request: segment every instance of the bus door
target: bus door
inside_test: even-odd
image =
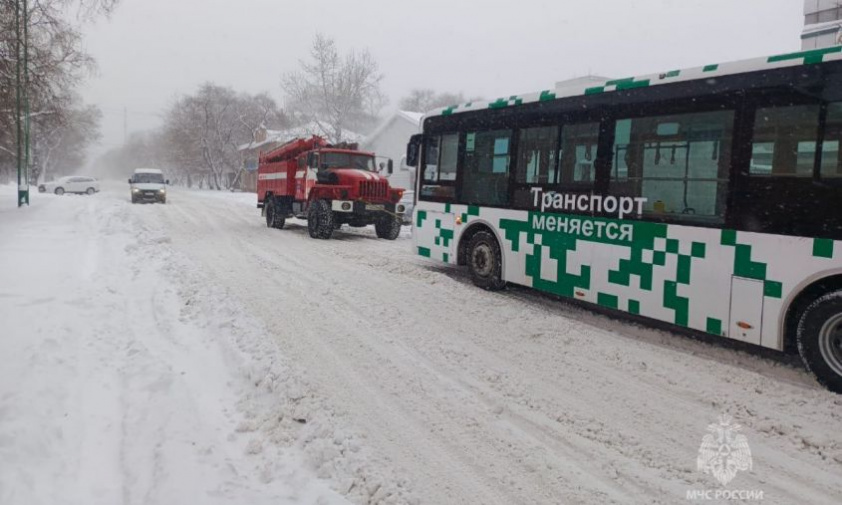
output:
[[[418,198],[414,218],[413,240],[420,255],[451,263],[456,263],[456,247],[455,240],[456,214],[454,207],[456,192],[456,173],[459,144],[459,134],[450,134],[430,136],[425,139],[421,163]]]

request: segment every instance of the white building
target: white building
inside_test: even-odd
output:
[[[404,160],[407,145],[411,136],[420,132],[422,113],[403,111],[398,111],[387,119],[362,141],[360,148],[367,151],[373,151],[376,155],[391,158],[394,163],[394,172],[390,179],[390,185],[409,189],[413,188],[413,171],[406,167]]]
[[[804,10],[805,22],[801,37],[802,41],[802,50],[808,50],[828,47],[842,44],[842,0],[804,0]]]

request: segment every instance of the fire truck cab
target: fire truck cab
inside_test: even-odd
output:
[[[295,139],[273,150],[260,155],[258,169],[258,204],[269,228],[283,228],[287,218],[295,217],[307,220],[309,235],[314,238],[329,239],[334,231],[345,224],[355,227],[374,225],[378,237],[393,240],[399,235],[406,206],[400,202],[404,189],[390,187],[388,178],[381,173],[392,174],[392,160],[379,162],[373,153],[358,150],[355,144],[330,145],[322,137],[314,136],[308,139]]]

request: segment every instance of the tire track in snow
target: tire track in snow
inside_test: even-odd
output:
[[[476,481],[508,499],[550,503],[577,488],[586,487],[578,501],[597,502],[618,490],[635,501],[673,500],[687,489],[713,485],[709,478],[695,471],[695,451],[707,425],[725,410],[736,414],[761,459],[754,474],[740,474],[743,485],[767,489],[767,501],[785,503],[804,496],[814,503],[831,503],[839,493],[840,446],[831,437],[840,412],[836,397],[811,385],[802,374],[761,359],[594,316],[583,316],[575,309],[515,292],[496,295],[477,290],[404,253],[389,257],[397,245],[349,234],[334,242],[311,241],[302,228],[278,231],[263,228],[256,210],[199,195],[184,195],[184,208],[190,210],[199,229],[180,227],[176,231],[197,247],[226,249],[200,253],[183,249],[212,271],[271,328],[279,328],[276,335],[327,391],[351,396],[337,401],[364,431],[368,415],[378,422],[377,450],[399,460],[416,477],[420,490],[447,503],[458,503],[472,493]],[[585,471],[551,482],[550,471],[531,478],[535,464],[521,460],[543,444],[549,459],[574,459]],[[402,414],[419,426],[440,421],[444,426],[425,440],[400,439]],[[511,434],[486,426],[462,426],[473,418],[516,426]],[[419,467],[439,453],[449,462],[442,473]],[[396,409],[401,415],[379,416],[381,405],[365,397],[371,394],[390,399],[385,410]],[[428,418],[415,400],[401,397],[401,387],[430,403]],[[317,298],[334,312],[317,316],[309,296]],[[321,353],[331,355],[338,370],[321,370]],[[411,445],[437,445],[436,452],[424,447],[413,458]],[[587,472],[587,459],[602,461],[604,466]],[[437,496],[434,483],[448,482],[450,488]],[[335,381],[352,376],[356,382],[339,388]],[[519,470],[496,470],[495,459]],[[285,302],[294,315],[276,312]],[[454,478],[458,470],[460,463],[470,473]],[[501,449],[495,437],[515,448]],[[308,345],[320,338],[318,353]],[[520,485],[526,494],[511,492]],[[241,263],[225,264],[233,256]],[[441,421],[450,415],[456,422]]]

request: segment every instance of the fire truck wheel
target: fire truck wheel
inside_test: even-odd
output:
[[[266,226],[270,228],[274,227],[273,226],[274,214],[274,209],[270,198],[267,198],[265,202],[263,212],[266,222]]]
[[[470,240],[468,247],[468,256],[467,261],[473,283],[477,286],[490,291],[497,291],[503,289],[507,283],[502,279],[502,257],[500,247],[495,237],[487,231],[478,231]]]
[[[379,220],[375,224],[376,236],[383,239],[394,240],[399,236],[401,228],[401,220],[392,216],[388,216]]]
[[[268,200],[265,205],[264,212],[266,220],[267,227],[278,229],[282,229],[285,224],[285,218],[279,215],[274,204],[273,204],[272,200]]]
[[[308,211],[308,230],[309,234],[312,238],[323,239],[330,239],[334,230],[334,223],[333,214],[330,203],[325,200],[316,200],[310,207]]]

